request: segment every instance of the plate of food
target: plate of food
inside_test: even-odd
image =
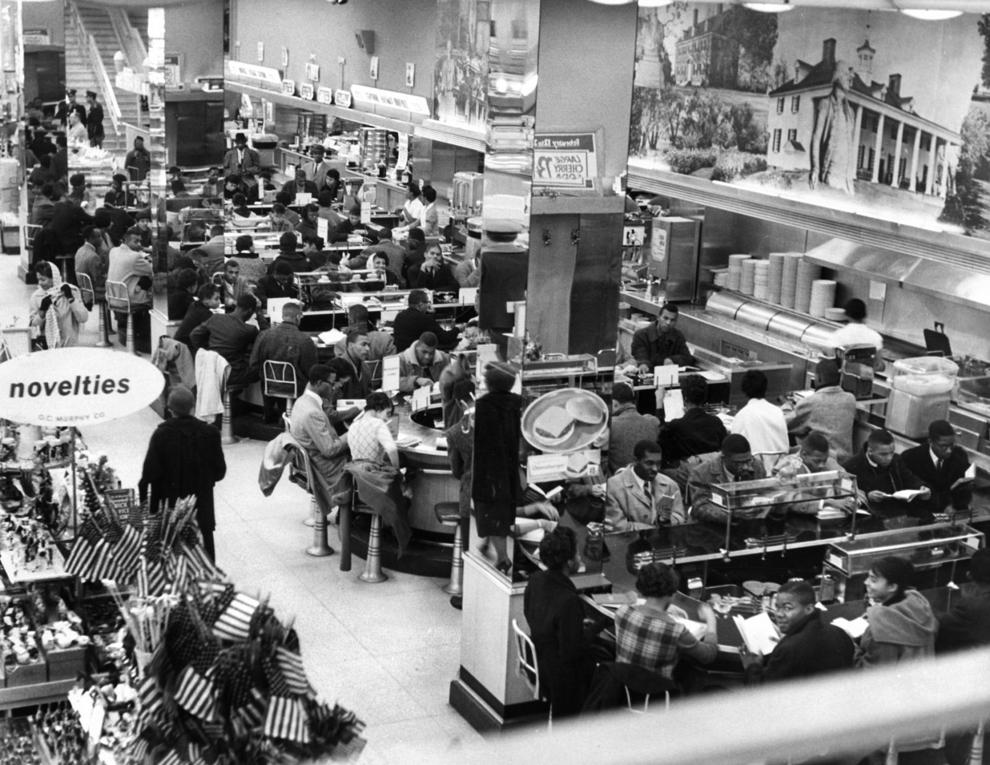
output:
[[[543,452],[568,453],[588,447],[605,432],[608,424],[608,407],[604,400],[593,392],[575,388],[566,388],[547,393],[532,402],[524,412],[522,420],[522,432],[527,442]]]

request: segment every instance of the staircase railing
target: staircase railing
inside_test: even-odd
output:
[[[104,64],[97,44],[94,37],[87,32],[76,3],[70,0],[66,4],[66,8],[70,21],[74,28],[97,81],[97,85],[101,94],[105,113],[109,115],[115,135],[120,135],[121,113],[112,82]]]
[[[144,64],[148,54],[144,41],[137,29],[133,26],[127,13],[123,8],[115,7],[108,7],[107,11],[115,33],[119,41],[127,63],[135,72],[142,73],[146,71]]]

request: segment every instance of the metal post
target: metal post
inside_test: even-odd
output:
[[[95,300],[94,304],[98,311],[98,332],[99,338],[95,344],[95,347],[105,348],[110,346],[108,331],[108,308],[105,302]]]
[[[124,314],[127,316],[126,344],[126,349],[129,354],[136,354],[134,335],[135,314],[133,313]]]
[[[230,398],[230,393],[229,389],[225,387],[222,392],[222,398],[223,408],[221,432],[221,442],[226,445],[237,443],[238,439],[233,434]],[[131,343],[131,326],[129,323],[128,328],[128,342]]]
[[[314,527],[313,545],[306,549],[306,554],[313,557],[326,557],[332,555],[334,551],[329,545],[327,535],[327,530],[326,515],[319,506],[314,495],[312,499],[312,508],[315,521]]]
[[[380,583],[387,580],[387,576],[381,570],[381,517],[379,513],[372,513],[366,560],[364,570],[358,580],[367,583]]]
[[[461,595],[463,592],[463,567],[462,550],[463,546],[462,533],[462,525],[459,520],[455,528],[455,532],[453,544],[450,582],[442,589],[445,592],[452,595]]]
[[[340,570],[346,572],[351,570],[351,530],[352,508],[351,503],[344,503],[338,506],[338,529],[341,546]]]

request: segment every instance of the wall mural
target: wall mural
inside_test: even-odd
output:
[[[980,63],[990,46],[990,21],[973,14],[934,24],[897,14],[850,10],[799,8],[783,15],[762,14],[734,5],[677,3],[663,9],[640,9],[630,146],[630,165],[693,176],[805,202],[925,228],[990,237],[990,65]]]
[[[485,130],[487,114],[486,90],[489,78],[488,57],[490,30],[490,3],[486,0],[438,0],[437,52],[434,70],[434,84],[433,115],[435,119],[454,125],[459,125],[478,130]]]

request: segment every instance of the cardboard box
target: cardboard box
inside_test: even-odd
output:
[[[47,680],[47,665],[43,658],[41,660],[27,664],[6,665],[5,686],[7,688],[45,683]]]
[[[47,678],[49,682],[61,680],[74,680],[84,671],[86,650],[86,646],[73,646],[65,649],[54,648],[45,652],[48,666]]]

